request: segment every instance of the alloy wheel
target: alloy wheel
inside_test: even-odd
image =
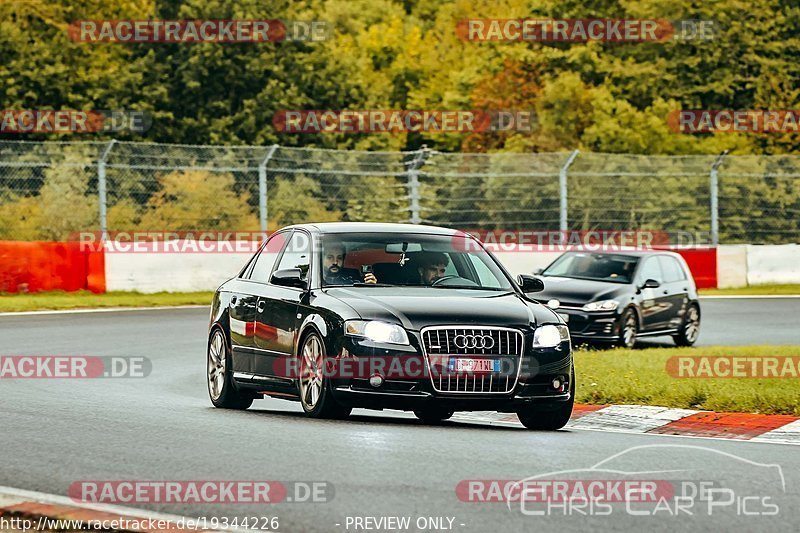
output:
[[[625,321],[623,325],[623,330],[622,334],[624,345],[627,347],[633,347],[635,343],[636,336],[637,330],[637,325],[636,316],[632,313],[629,312],[626,317]]]
[[[696,307],[691,306],[688,310],[684,327],[684,336],[689,343],[693,343],[696,341],[699,334],[700,320],[699,313]]]
[[[318,402],[323,390],[323,352],[321,344],[316,335],[310,335],[304,343],[301,354],[300,369],[300,384],[301,400],[305,408],[309,411],[314,409]]]
[[[209,344],[208,353],[208,382],[210,394],[213,400],[218,400],[222,394],[226,376],[226,359],[224,339],[221,332],[217,331],[213,335]]]

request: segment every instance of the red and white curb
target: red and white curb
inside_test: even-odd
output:
[[[612,432],[717,438],[800,445],[800,417],[785,415],[773,415],[738,413],[725,413],[653,406],[629,405],[588,405],[576,404],[572,418],[565,428],[570,429],[608,431]],[[468,412],[455,414],[451,420],[461,422],[474,422],[500,426],[523,427],[514,414],[491,412]]]
[[[0,485],[0,516],[7,521],[12,517],[29,520],[31,526],[28,530],[47,530],[51,529],[68,530],[77,529],[76,522],[81,520],[84,525],[102,523],[110,524],[115,520],[117,524],[127,526],[112,528],[117,531],[126,531],[147,533],[158,531],[211,531],[207,529],[187,526],[192,518],[114,505],[76,502],[67,497],[7,487]],[[213,531],[232,531],[229,529]]]

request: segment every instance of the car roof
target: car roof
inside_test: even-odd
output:
[[[451,236],[457,234],[459,230],[435,226],[397,223],[344,222],[326,222],[322,223],[314,223],[293,225],[283,229],[295,228],[308,230],[323,234],[332,233],[392,233],[429,234]]]
[[[627,249],[622,248],[613,251],[603,250],[586,250],[582,249],[566,250],[565,253],[587,253],[609,255],[622,255],[640,257],[657,254],[663,254],[681,257],[679,256],[681,255],[671,250],[653,249],[648,249],[644,250],[635,248]]]

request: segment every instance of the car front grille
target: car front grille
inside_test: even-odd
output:
[[[437,327],[424,328],[421,333],[423,346],[434,390],[438,392],[453,393],[507,393],[512,391],[516,385],[519,367],[524,347],[524,337],[520,331],[508,328],[481,326],[475,327],[441,326]],[[483,359],[493,361],[499,367],[499,371],[468,372],[458,372],[450,367],[460,358]]]

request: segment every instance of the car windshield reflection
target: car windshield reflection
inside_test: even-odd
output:
[[[542,276],[551,276],[628,284],[632,282],[634,272],[639,261],[639,257],[620,254],[577,252],[570,252],[562,255],[555,262],[542,272]]]

